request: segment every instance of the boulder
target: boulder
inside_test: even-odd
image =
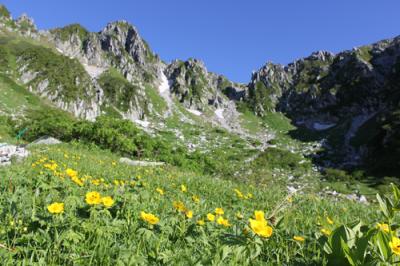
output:
[[[24,147],[20,146],[11,145],[6,143],[0,143],[0,166],[10,165],[11,164],[11,160],[13,157],[17,159],[18,162],[29,155],[29,153]]]
[[[158,162],[142,161],[132,160],[128,158],[120,158],[119,162],[122,163],[133,166],[162,166],[166,164],[163,162]]]
[[[52,137],[49,137],[45,136],[47,137],[42,137],[36,140],[29,145],[41,145],[39,144],[46,145],[54,145],[62,143],[61,141],[57,139]]]

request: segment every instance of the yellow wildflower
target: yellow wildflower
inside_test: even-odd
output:
[[[174,201],[173,204],[174,208],[181,212],[185,212],[186,210],[186,208],[183,202],[178,201]]]
[[[215,210],[215,214],[219,215],[223,215],[224,214],[224,210],[221,208],[216,208]]]
[[[334,222],[331,218],[330,220],[330,217],[326,217],[326,221],[329,222],[327,223],[331,225],[335,223]]]
[[[322,230],[321,228],[321,233],[327,236],[329,236],[331,234],[331,230],[324,228]]]
[[[392,239],[389,243],[389,245],[392,250],[392,252],[396,254],[396,255],[400,255],[400,239],[397,237],[392,237]]]
[[[185,193],[186,191],[187,193],[187,189],[186,186],[182,184],[181,187],[181,191]]]
[[[66,173],[69,177],[73,178],[71,177],[76,177],[78,174],[78,172],[72,169],[68,168],[66,171]]]
[[[190,210],[189,210],[185,212],[185,216],[189,219],[191,219],[193,216],[193,212]]]
[[[378,223],[377,226],[377,228],[387,233],[389,233],[390,229],[389,231],[389,225],[385,223]]]
[[[243,219],[243,215],[239,212],[236,213],[236,218],[239,219]]]
[[[204,220],[198,220],[197,223],[197,225],[202,226],[206,223],[205,222]]]
[[[143,211],[141,213],[141,219],[152,225],[154,225],[158,223],[159,222],[159,218],[156,216],[150,213],[147,213]]]
[[[234,191],[239,198],[244,198],[244,196],[240,190],[238,189],[234,189]]]
[[[91,180],[91,183],[96,186],[99,186],[101,182],[99,179],[93,179],[95,180]]]
[[[72,178],[71,176],[71,180],[75,183],[80,186],[83,186],[84,184],[82,180],[78,177],[77,176],[73,176]]]
[[[55,171],[58,166],[56,163],[47,163],[43,165],[44,167],[50,170]]]
[[[267,238],[271,236],[273,231],[272,227],[268,226],[267,221],[265,220],[259,220],[249,219],[250,225],[250,227],[254,233],[262,237]]]
[[[113,197],[107,196],[105,198],[104,196],[101,200],[104,206],[108,208],[112,206],[114,203],[115,201],[111,198]]]
[[[100,193],[96,192],[97,191],[94,191],[86,193],[86,197],[85,199],[87,204],[92,205],[96,205],[102,203],[102,199]]]
[[[194,195],[193,194],[192,199],[195,203],[199,203],[200,202],[200,198],[196,195]]]
[[[57,214],[65,212],[64,211],[64,203],[61,203],[55,202],[47,206],[48,211],[53,214]]]
[[[160,188],[156,188],[156,190],[160,195],[164,195],[164,190]]]
[[[215,215],[214,215],[210,213],[208,213],[207,216],[208,221],[214,221],[215,219]]]
[[[265,221],[264,212],[262,211],[255,211],[254,214],[255,219],[258,221]]]
[[[294,235],[293,240],[300,242],[304,242],[305,240],[305,238],[301,236],[295,236]]]
[[[225,219],[221,216],[219,216],[217,220],[217,223],[220,225],[224,225],[222,226],[227,227],[231,226],[228,220],[229,219]]]

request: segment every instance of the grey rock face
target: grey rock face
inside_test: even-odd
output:
[[[21,160],[29,155],[29,153],[25,148],[5,143],[0,143],[0,166],[4,166],[12,164],[11,163],[12,158],[14,157],[18,160]]]

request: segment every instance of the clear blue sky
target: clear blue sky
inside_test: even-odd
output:
[[[306,56],[317,50],[327,50],[336,52],[383,39],[400,35],[400,0],[277,0],[273,1],[263,0],[141,0],[115,0],[111,1],[97,0],[7,0],[3,1],[15,18],[24,12],[34,18],[39,28],[46,29],[78,22],[91,31],[99,31],[110,21],[124,19],[134,24],[153,49],[164,60],[195,58],[203,60],[209,70],[223,74],[234,81],[248,82],[252,71],[258,69],[267,61],[286,64],[298,58]]]

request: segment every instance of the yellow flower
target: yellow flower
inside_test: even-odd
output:
[[[44,167],[50,170],[55,171],[58,166],[56,163],[47,163],[43,165]]]
[[[296,241],[300,242],[304,242],[305,240],[305,238],[301,236],[295,236],[292,238]]]
[[[178,201],[174,201],[173,204],[174,208],[181,212],[186,212],[187,209],[186,208],[183,202]]]
[[[187,190],[186,186],[182,184],[181,187],[181,191],[183,192],[187,192]]]
[[[239,219],[243,219],[243,215],[239,212],[236,213],[236,218]]]
[[[143,211],[141,213],[141,219],[152,225],[154,225],[158,223],[159,222],[159,218],[156,216],[150,213],[147,213]]]
[[[392,239],[389,243],[389,245],[392,250],[392,252],[396,254],[396,255],[400,255],[400,239],[397,237],[392,237]]]
[[[327,236],[329,236],[331,234],[331,230],[324,228],[322,230],[321,228],[321,233]]]
[[[68,168],[66,171],[66,173],[69,177],[73,178],[71,177],[77,177],[78,173],[78,172],[72,169]]]
[[[101,200],[104,206],[108,208],[112,206],[114,203],[114,199],[113,201],[112,197],[108,196],[104,197]]]
[[[258,221],[265,221],[264,212],[262,211],[255,211],[254,214],[255,219]]]
[[[82,180],[78,177],[77,176],[73,176],[72,178],[71,176],[71,180],[75,183],[80,186],[83,186],[84,184]]]
[[[389,225],[385,223],[378,223],[377,226],[377,228],[387,233],[389,233],[390,229],[389,231]]]
[[[164,190],[160,188],[157,188],[156,190],[160,195],[164,195]]]
[[[193,212],[189,210],[185,212],[185,216],[189,219],[191,219],[193,216]]]
[[[101,182],[101,180],[97,179],[93,179],[95,180],[91,180],[91,183],[96,186],[99,186]]]
[[[92,205],[96,205],[101,203],[102,201],[101,194],[95,191],[91,191],[93,192],[88,192],[86,193],[86,197],[85,199],[87,204]]]
[[[224,210],[221,208],[216,208],[215,210],[215,214],[218,215],[223,215],[224,214]]]
[[[331,219],[329,218],[331,217],[326,217],[326,221],[331,225],[335,222]]]
[[[220,225],[224,225],[222,226],[227,227],[231,226],[228,220],[229,219],[225,219],[221,216],[219,216],[217,220],[217,223]]]
[[[193,194],[192,199],[195,203],[199,203],[200,202],[200,198],[196,195],[194,195]]]
[[[234,189],[234,191],[239,198],[244,198],[244,196],[240,190],[238,189]]]
[[[273,231],[272,227],[268,226],[267,221],[263,220],[259,220],[249,219],[250,225],[250,227],[254,233],[262,237],[267,238],[271,236]]]
[[[206,223],[205,222],[204,220],[198,220],[197,223],[197,225],[202,226]]]
[[[117,163],[114,161],[112,162],[112,166],[116,166]]]
[[[289,203],[292,203],[293,201],[292,197],[288,197],[287,200]]]
[[[208,213],[207,216],[208,221],[214,221],[215,219],[215,215],[214,215],[210,213]]]
[[[65,212],[64,211],[64,203],[61,203],[55,202],[47,206],[48,211],[53,214],[57,214]]]

